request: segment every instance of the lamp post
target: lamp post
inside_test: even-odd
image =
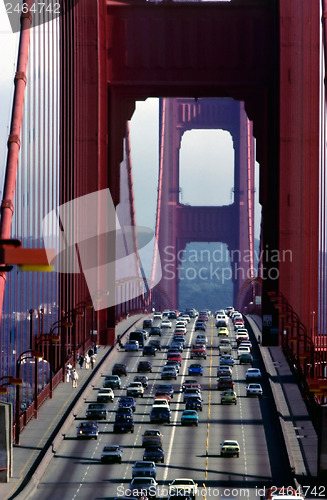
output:
[[[86,335],[86,330],[87,326],[86,321],[86,309],[91,309],[92,311],[92,332],[93,330],[93,312],[94,308],[92,304],[87,300],[85,300],[80,302],[75,306],[73,310],[77,311],[80,309],[78,308],[83,308],[84,323],[83,338],[82,345],[83,343],[83,352],[85,351]],[[82,313],[78,315],[82,316]]]
[[[65,317],[69,317],[72,316],[72,333],[73,353],[73,367],[75,368],[77,360],[76,352],[78,343],[77,341],[76,320],[77,317],[82,317],[84,316],[84,312],[79,309],[82,305],[80,302],[78,305],[71,310],[65,313]]]
[[[0,378],[0,382],[5,379],[8,379],[7,382],[0,383],[0,395],[7,394],[7,386],[12,385],[16,386],[24,384],[22,378],[17,378],[9,375],[5,375]]]
[[[53,387],[52,372],[54,367],[53,358],[53,342],[59,342],[60,340],[60,336],[52,333],[48,333],[50,334],[44,334],[37,337],[36,342],[36,349],[38,349],[40,343],[44,342],[49,342],[49,349],[48,354],[49,355],[44,358],[49,362],[50,370],[50,383],[49,381],[50,388],[50,392],[49,396],[51,400],[52,397]],[[37,391],[36,389],[35,398],[35,407],[36,417],[34,418],[37,418],[37,412],[38,408],[37,401]],[[44,352],[43,354],[43,359],[44,357]],[[37,359],[36,362],[37,364]]]
[[[42,354],[37,351],[31,349],[21,353],[17,359],[16,364],[16,379],[20,380],[20,368],[22,363],[29,359],[41,359],[43,358]],[[18,446],[19,442],[20,430],[20,386],[21,385],[17,384],[16,389],[16,403],[15,414],[16,416],[15,421],[16,425],[15,432],[15,442]],[[37,384],[37,379],[34,383]]]
[[[67,337],[66,332],[66,328],[72,328],[74,323],[67,321],[65,317],[63,317],[63,319],[57,321],[50,327],[50,331],[48,335],[49,335],[53,336],[56,329],[59,328],[64,327],[64,330],[62,335],[61,336],[61,357],[62,377],[62,381],[66,380],[65,379],[65,373],[66,351],[66,339]]]

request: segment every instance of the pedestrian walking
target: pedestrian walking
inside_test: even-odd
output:
[[[69,362],[69,364],[67,364],[66,369],[66,382],[69,383],[70,381],[71,376],[72,372],[72,366]]]
[[[79,361],[78,362],[81,369],[83,368],[84,360],[84,356],[81,354],[79,358]]]
[[[90,358],[88,354],[86,354],[85,357],[85,369],[89,369],[90,365]]]
[[[97,354],[97,345],[95,342],[93,345],[94,354]]]
[[[95,364],[96,360],[96,356],[97,355],[93,354],[90,359],[91,364],[91,368],[94,369]]]
[[[77,381],[79,377],[77,372],[75,368],[72,371],[72,386],[73,388],[77,388]]]

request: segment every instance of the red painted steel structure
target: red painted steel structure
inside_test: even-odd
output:
[[[166,308],[178,309],[178,294],[179,270],[187,243],[194,242],[223,242],[227,244],[231,258],[231,278],[234,284],[234,303],[237,308],[243,310],[243,303],[238,300],[238,292],[245,281],[254,276],[254,221],[252,212],[254,204],[254,142],[249,121],[244,110],[243,104],[231,99],[197,99],[178,98],[174,99],[164,99],[161,105],[161,142],[159,162],[160,166],[156,237],[158,242],[163,274],[155,307],[162,310]],[[229,205],[217,207],[200,206],[186,206],[179,201],[179,155],[183,135],[186,131],[194,129],[221,129],[229,131],[232,137],[235,153],[234,192],[234,202]],[[212,182],[210,178],[203,178],[204,184]],[[165,295],[160,293],[164,289]],[[152,294],[156,294],[155,288]]]

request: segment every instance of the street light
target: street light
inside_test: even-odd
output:
[[[49,362],[50,370],[50,392],[49,397],[52,398],[53,384],[52,376],[52,372],[54,367],[53,358],[53,351],[52,347],[54,342],[60,342],[60,336],[50,333],[48,334],[42,334],[36,338],[36,349],[38,349],[39,344],[42,343],[49,342],[49,350],[47,350],[47,355],[45,359]],[[35,383],[35,411],[36,415],[35,418],[37,418],[37,413],[38,407],[37,403],[38,389]],[[44,358],[44,352],[43,355]],[[37,359],[36,362],[37,365]]]
[[[29,359],[43,359],[43,355],[37,351],[33,350],[27,350],[20,354],[16,362],[16,379],[20,379],[20,368],[22,363]],[[15,442],[18,446],[19,442],[20,430],[20,387],[19,383],[16,387],[16,404],[15,413],[16,415]],[[35,385],[37,382],[35,380]]]
[[[61,357],[62,377],[62,381],[66,380],[65,379],[65,373],[66,351],[66,330],[64,330],[64,335],[61,335]],[[50,328],[49,336],[50,335],[54,335],[54,331],[58,328],[64,327],[67,328],[71,328],[73,327],[73,323],[66,320],[66,318],[56,321]]]
[[[9,375],[5,375],[5,376],[0,377],[0,382],[4,379],[8,378],[7,382],[0,384],[0,395],[7,394],[8,390],[7,391],[7,386],[12,385],[18,386],[23,384],[23,382],[22,378],[17,378]]]
[[[83,309],[84,322],[83,339],[83,352],[85,351],[86,335],[86,309],[91,309],[92,311],[92,332],[93,330],[93,312],[94,308],[92,303],[91,303],[87,300],[83,300],[85,301],[81,301],[73,308],[76,310],[78,310],[81,306]]]

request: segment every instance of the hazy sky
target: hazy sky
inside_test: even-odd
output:
[[[234,154],[231,135],[227,132],[222,130],[193,130],[187,132],[183,135],[180,153],[180,201],[185,204],[196,205],[226,205],[233,202],[234,171]],[[143,102],[138,102],[130,126],[130,135],[136,210],[137,224],[154,228],[158,174],[158,133],[159,111],[158,99],[150,98]],[[260,224],[260,207],[257,200],[256,207],[256,238],[259,238]],[[256,163],[256,186],[258,186],[258,167]],[[256,189],[256,199],[257,199],[258,189]]]

